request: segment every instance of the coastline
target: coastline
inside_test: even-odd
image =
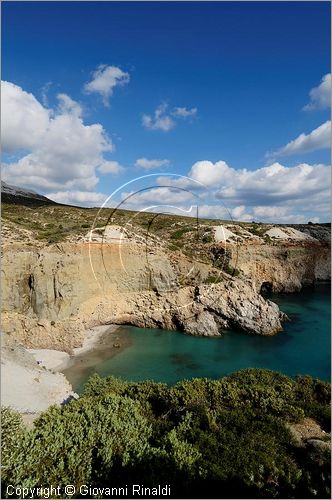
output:
[[[86,330],[83,344],[80,348],[74,349],[72,356],[63,351],[48,349],[26,349],[6,333],[3,340],[2,351],[1,382],[2,404],[10,407],[19,412],[27,426],[31,427],[34,420],[39,414],[53,404],[60,404],[78,396],[74,388],[73,379],[76,373],[78,382],[82,368],[91,370],[94,365],[96,358],[102,356],[111,357],[129,345],[127,340],[117,333],[118,325],[104,325],[91,328]],[[68,376],[71,372],[73,377]]]
[[[81,347],[75,348],[73,350],[73,356],[78,356],[86,353],[94,349],[103,344],[103,337],[112,334],[120,328],[120,325],[111,324],[109,325],[102,325],[93,327],[86,330],[86,336]]]
[[[75,363],[75,359],[92,351],[101,349],[105,342],[105,337],[113,341],[118,340],[118,337],[114,338],[113,334],[119,329],[120,325],[100,325],[98,326],[92,327],[86,330],[86,334],[82,346],[74,349],[71,355],[64,351],[60,351],[52,349],[28,349],[28,352],[32,354],[39,366],[43,366],[48,370],[61,373],[71,367]],[[115,353],[120,349],[113,346]],[[112,338],[108,338],[110,334]]]
[[[87,335],[82,347],[74,349],[74,353],[69,359],[65,366],[61,366],[63,374],[76,392],[80,393],[82,389],[82,378],[86,379],[86,375],[91,376],[95,371],[95,367],[102,362],[111,359],[131,345],[131,341],[125,331],[118,333],[119,325],[107,325],[106,328],[102,326],[90,329]]]

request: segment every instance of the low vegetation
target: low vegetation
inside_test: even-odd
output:
[[[87,209],[75,207],[57,205],[29,206],[2,203],[2,219],[6,222],[14,224],[19,228],[25,229],[32,232],[33,237],[38,240],[55,242],[64,240],[71,236],[78,236],[86,234],[89,229],[92,228],[99,209]],[[97,222],[96,227],[104,226],[107,221],[107,214],[102,212]]]
[[[219,380],[199,379],[180,382],[171,387],[155,382],[128,383],[112,377],[102,378],[96,375],[91,377],[80,399],[59,407],[52,407],[38,418],[32,430],[25,430],[14,412],[7,409],[2,410],[3,440],[3,496],[8,484],[30,487],[48,484],[60,485],[62,490],[67,483],[78,487],[83,484],[112,487],[135,483],[148,487],[170,484],[172,498],[330,498],[329,454],[326,448],[312,449],[295,445],[289,425],[306,417],[314,418],[325,430],[329,432],[330,384],[307,377],[290,378],[268,370],[248,369]]]
[[[103,227],[108,224],[116,224],[136,231],[140,234],[147,234],[151,237],[158,235],[163,240],[166,236],[169,243],[178,246],[199,241],[204,244],[213,243],[212,226],[232,222],[230,221],[213,219],[201,219],[197,222],[196,218],[167,214],[160,214],[108,208],[84,208],[65,205],[17,205],[13,203],[1,203],[3,220],[14,224],[18,227],[31,231],[36,239],[43,240],[62,241],[71,236],[85,235],[90,228]],[[252,224],[240,223],[250,230]],[[260,231],[266,230],[266,225],[259,225]],[[254,227],[259,226],[254,223]]]
[[[13,223],[19,227],[31,231],[38,240],[53,238],[59,241],[64,240],[70,236],[79,236],[85,234],[92,228],[104,227],[108,224],[116,224],[137,231],[141,234],[147,234],[151,236],[157,235],[163,239],[166,234],[168,241],[176,243],[186,238],[186,233],[191,233],[194,239],[198,240],[198,231],[204,232],[212,230],[208,227],[225,221],[201,219],[197,230],[197,222],[195,218],[166,214],[158,214],[109,208],[83,208],[64,205],[49,205],[39,206],[19,205],[8,203],[2,203],[2,220]]]

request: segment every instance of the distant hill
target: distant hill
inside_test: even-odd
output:
[[[3,181],[1,181],[1,202],[18,205],[32,206],[51,205],[57,205],[57,203],[51,200],[46,197],[39,194],[32,190],[29,190],[22,188],[16,186],[10,185]]]

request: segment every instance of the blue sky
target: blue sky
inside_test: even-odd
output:
[[[221,217],[225,205],[234,218],[291,222],[311,220],[329,221],[329,167],[330,151],[327,137],[330,130],[330,2],[178,2],[174,3],[58,2],[2,2],[3,51],[2,78],[6,82],[3,86],[3,179],[10,183],[34,189],[58,201],[97,206],[118,187],[141,175],[168,172],[189,177],[204,184],[200,192],[202,216]],[[118,192],[116,200],[143,186],[159,186],[133,198],[128,208],[141,208],[172,199],[177,206],[185,208],[190,205],[190,195],[185,201],[178,187],[193,188],[192,181],[172,177],[166,180],[157,175],[143,181],[133,182]]]

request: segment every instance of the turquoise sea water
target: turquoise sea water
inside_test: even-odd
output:
[[[99,360],[95,355],[95,364],[85,368],[81,365],[79,370],[75,370],[75,366],[65,374],[79,393],[82,389],[84,384],[92,373],[97,372],[102,376],[115,375],[127,380],[138,381],[148,379],[172,384],[179,380],[200,377],[218,378],[244,368],[252,367],[269,368],[291,376],[298,374],[307,374],[326,380],[330,380],[330,287],[320,286],[313,290],[308,290],[293,294],[275,295],[271,297],[290,318],[290,322],[284,323],[284,331],[273,337],[252,336],[235,331],[225,332],[221,338],[209,338],[188,336],[178,332],[155,329],[144,329],[132,327],[121,327],[118,333],[125,336],[131,345],[113,357],[105,360],[105,352]]]

